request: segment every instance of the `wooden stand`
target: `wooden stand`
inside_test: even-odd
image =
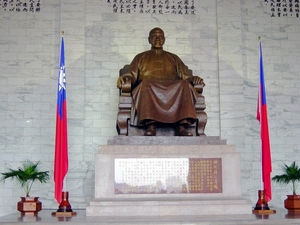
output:
[[[77,215],[77,213],[73,211],[68,199],[69,199],[69,193],[67,192],[62,192],[62,200],[57,211],[56,212],[52,212],[52,216],[61,217],[71,217]]]
[[[252,209],[253,214],[259,214],[257,215],[267,214],[271,214],[276,213],[276,210],[270,210],[270,208],[268,206],[267,202],[265,200],[265,195],[264,190],[258,190],[258,200],[256,204],[256,206],[253,211]]]
[[[40,210],[41,212],[42,207],[42,203],[37,199],[40,197],[21,197],[21,201],[18,202],[17,207],[18,211],[20,211],[22,216],[25,215],[36,215]]]

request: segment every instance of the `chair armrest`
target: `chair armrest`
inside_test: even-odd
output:
[[[131,82],[128,80],[126,80],[124,84],[121,86],[120,93],[121,96],[131,96]]]
[[[203,84],[197,84],[195,85],[194,86],[195,90],[200,94],[202,94],[204,86]]]

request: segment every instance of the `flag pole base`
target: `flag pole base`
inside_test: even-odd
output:
[[[69,193],[67,192],[62,192],[62,200],[56,212],[52,212],[52,216],[61,217],[71,217],[77,215],[77,213],[75,212],[73,212],[72,208],[69,202]]]
[[[272,210],[271,209],[267,210],[252,210],[252,213],[255,214],[275,214],[276,212],[276,210]]]
[[[258,200],[255,207],[252,211],[253,214],[271,214],[276,213],[276,210],[271,210],[268,205],[266,201],[265,200],[265,194],[264,190],[258,190]]]

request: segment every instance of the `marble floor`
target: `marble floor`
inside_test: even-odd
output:
[[[54,210],[43,210],[39,212],[37,216],[25,216],[21,217],[20,213],[16,213],[6,216],[0,217],[0,225],[12,225],[26,223],[26,225],[32,225],[30,224],[39,225],[62,224],[71,225],[142,225],[240,225],[261,224],[280,225],[289,224],[300,225],[300,212],[291,214],[288,213],[286,209],[276,209],[276,214],[262,215],[256,215],[251,213],[243,215],[218,215],[196,216],[181,216],[147,217],[85,217],[85,210],[76,210],[72,210],[78,214],[72,217],[60,217],[52,216],[51,214]]]

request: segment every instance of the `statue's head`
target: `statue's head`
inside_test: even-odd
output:
[[[152,47],[152,48],[156,48],[158,49],[162,48],[164,43],[165,43],[165,39],[164,32],[161,28],[156,27],[152,29],[149,33],[149,35],[148,40]]]

